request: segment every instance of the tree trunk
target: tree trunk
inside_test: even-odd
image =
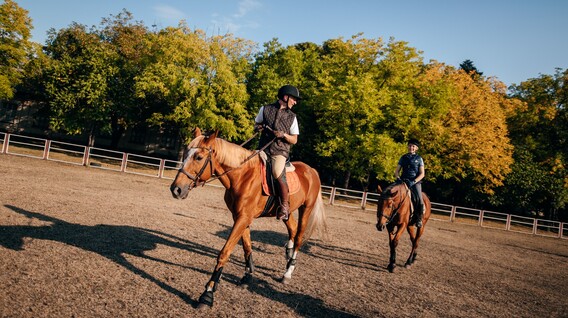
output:
[[[90,129],[88,133],[88,142],[87,146],[89,147],[93,147],[95,142],[95,126],[96,125],[92,124]]]

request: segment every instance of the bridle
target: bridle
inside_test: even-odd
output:
[[[401,208],[403,204],[409,196],[408,194],[409,190],[408,188],[406,192],[405,190],[406,195],[400,201],[397,207],[396,208],[391,210],[392,211],[390,215],[389,216],[385,216],[383,212],[383,217],[386,217],[387,219],[387,223],[386,221],[385,226],[389,225],[394,219],[398,214],[400,209]],[[381,200],[385,201],[382,199],[382,195],[381,194]],[[390,190],[389,192],[389,198],[390,196]]]
[[[200,178],[203,174],[208,164],[210,168],[210,174],[213,175],[213,167],[211,158],[212,154],[212,148],[200,147],[191,147],[187,150],[196,149],[200,149],[208,151],[206,159],[203,165],[197,174],[193,176],[188,172],[184,169],[186,162],[190,157],[189,155],[184,160],[179,170],[178,171],[186,176],[194,182],[191,188],[193,188],[199,185],[205,185],[208,181],[200,181]]]

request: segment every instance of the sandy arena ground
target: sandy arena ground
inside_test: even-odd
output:
[[[193,190],[187,200],[174,200],[169,192],[170,180],[166,180],[11,155],[0,155],[0,317],[370,317],[568,317],[568,240],[544,237],[431,220],[422,239],[417,263],[409,270],[402,267],[410,250],[408,235],[404,236],[398,250],[397,271],[391,274],[386,269],[388,258],[388,233],[376,231],[374,211],[350,209],[326,205],[330,237],[326,240],[315,238],[302,248],[291,284],[285,285],[278,281],[285,269],[284,246],[286,239],[284,224],[271,218],[256,220],[251,227],[256,268],[256,283],[246,290],[236,284],[244,272],[243,253],[239,244],[226,267],[213,308],[199,312],[195,307],[215,264],[215,259],[231,228],[232,219],[222,200],[223,189],[209,186]]]

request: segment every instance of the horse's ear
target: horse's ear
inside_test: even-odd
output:
[[[194,136],[194,138],[195,138],[202,135],[202,133],[199,127],[196,127],[193,132]]]
[[[380,185],[378,185],[377,188],[377,193],[380,194],[382,193],[382,189]]]
[[[214,139],[218,136],[219,132],[218,128],[216,131],[209,136],[209,139]]]

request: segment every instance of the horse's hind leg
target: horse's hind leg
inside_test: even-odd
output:
[[[245,272],[240,282],[240,286],[244,287],[248,286],[252,284],[254,280],[253,274],[255,269],[254,266],[252,254],[252,245],[250,235],[250,227],[247,227],[243,233],[241,241],[243,246],[245,262]]]
[[[286,242],[285,249],[285,255],[286,261],[288,261],[292,258],[294,251],[295,241],[295,237],[297,233],[298,229],[298,226],[291,213],[289,219],[286,223],[288,234],[288,241]]]
[[[290,217],[286,224],[288,232],[289,238],[285,248],[286,261],[287,261],[286,267],[286,271],[282,277],[282,281],[284,284],[288,283],[291,279],[296,266],[296,260],[298,253],[300,245],[301,247],[304,229],[299,227],[299,226],[290,214]],[[302,218],[305,218],[305,207],[303,206],[298,209],[298,215],[300,220],[300,224],[306,224],[307,219],[303,220]]]

